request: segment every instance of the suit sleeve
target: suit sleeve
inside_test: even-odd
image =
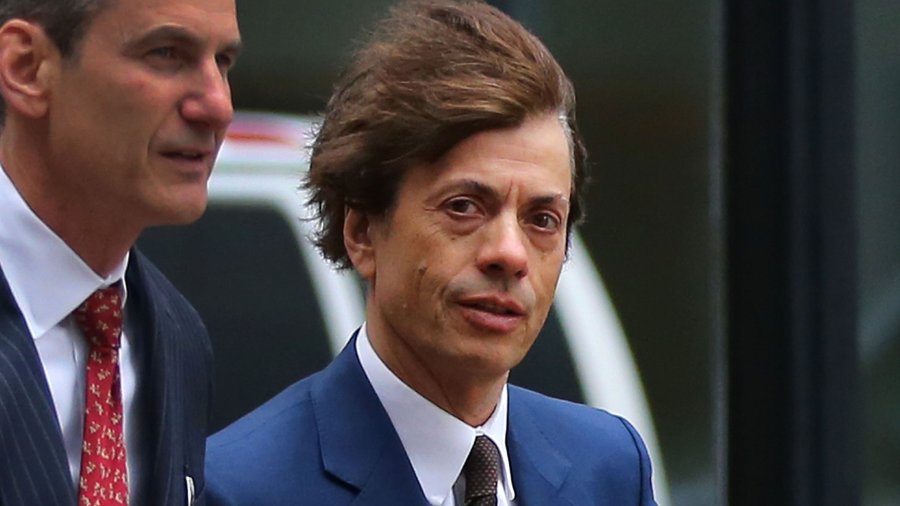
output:
[[[640,493],[638,503],[639,506],[658,506],[654,498],[652,483],[652,467],[648,451],[641,437],[633,426],[628,421],[621,417],[618,417],[629,433],[635,446],[637,452],[640,475]]]

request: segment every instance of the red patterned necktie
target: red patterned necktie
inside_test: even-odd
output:
[[[122,325],[122,300],[120,283],[95,291],[73,314],[90,345],[86,369],[86,387],[84,427],[78,501],[79,506],[116,506],[128,504],[127,469],[123,431],[123,414],[118,350],[119,350]]]
[[[476,437],[474,445],[464,465],[463,470],[466,484],[465,489],[465,506],[497,506],[497,487],[499,472],[499,451],[493,442],[486,435],[480,435]]]

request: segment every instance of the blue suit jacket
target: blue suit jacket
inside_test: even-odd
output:
[[[207,334],[196,312],[156,268],[137,251],[132,251],[126,277],[128,286],[127,323],[139,365],[138,404],[143,420],[142,447],[144,451],[142,469],[146,474],[141,506],[166,506],[183,505],[187,503],[186,475],[193,477],[199,505],[204,487],[203,473],[205,444],[212,384],[212,353]],[[60,427],[45,375],[33,340],[13,299],[5,278],[0,269],[0,506],[76,506],[76,491],[69,469]]]
[[[208,501],[210,506],[287,506],[291,505],[358,506],[428,506],[400,440],[358,362],[354,339],[326,369],[288,388],[256,410],[212,437],[208,443],[207,466]],[[510,385],[509,394],[508,448],[518,506],[646,506],[655,504],[650,483],[650,462],[645,447],[633,427],[622,419],[600,410],[551,398]]]

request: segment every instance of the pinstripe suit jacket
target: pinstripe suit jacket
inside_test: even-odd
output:
[[[193,308],[155,267],[137,251],[133,249],[126,275],[128,290],[126,317],[138,363],[139,380],[136,401],[142,417],[144,460],[141,467],[146,473],[144,495],[139,502],[140,506],[170,506],[187,504],[187,475],[192,477],[198,495],[194,504],[202,504],[204,484],[203,476],[205,444],[212,384],[212,354],[206,330]],[[76,493],[69,469],[59,422],[35,344],[14,301],[0,266],[0,506],[76,506]]]

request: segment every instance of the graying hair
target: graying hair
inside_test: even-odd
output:
[[[106,7],[110,0],[0,0],[0,26],[12,19],[23,19],[39,24],[58,48],[63,57],[70,58],[75,54],[87,27],[96,14]],[[5,103],[0,99],[0,122],[5,116]]]
[[[56,45],[62,54],[67,57],[72,55],[85,32],[86,27],[92,19],[94,15],[105,7],[109,0],[4,0],[0,5],[0,26],[11,19],[18,18],[35,22],[41,25],[46,33]]]

